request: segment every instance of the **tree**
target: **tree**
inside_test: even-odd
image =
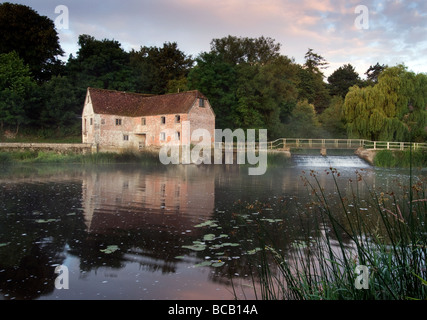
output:
[[[44,16],[41,16],[31,8],[27,6],[6,2],[0,5],[0,53],[7,53],[15,51],[28,67],[37,81],[46,81],[61,68],[61,63],[58,57],[64,54],[59,44],[59,39],[53,21]]]
[[[351,64],[347,64],[341,67],[340,67],[331,74],[328,78],[329,87],[329,91],[332,96],[339,96],[345,99],[345,96],[348,92],[349,88],[355,85],[360,85],[360,79],[359,75]]]
[[[177,48],[179,46],[175,43],[164,43],[163,47],[143,47],[138,51],[132,50],[130,54],[130,64],[133,70],[137,80],[137,91],[146,93],[159,94],[163,94],[180,84],[186,83],[187,76],[194,63],[193,59]]]
[[[377,62],[378,63],[374,66],[371,65],[365,73],[365,74],[367,77],[367,82],[371,85],[373,85],[377,83],[380,75],[387,67],[386,65],[381,65]]]
[[[312,138],[318,136],[320,132],[320,124],[318,120],[314,105],[310,104],[306,99],[302,101],[298,101],[290,116],[288,123],[285,128],[286,130],[286,137],[303,138]]]
[[[298,86],[299,95],[298,100],[307,100],[308,104],[313,104],[317,113],[322,113],[325,108],[329,105],[330,96],[326,84],[323,80],[324,76],[321,70],[327,68],[327,64],[328,64],[324,58],[318,54],[313,52],[313,49],[308,49],[308,51],[305,55],[306,63],[300,67],[298,74],[299,79]]]
[[[77,97],[82,102],[88,86],[89,87],[125,91],[135,91],[135,84],[134,75],[130,66],[130,60],[129,53],[125,52],[118,41],[105,39],[100,41],[89,35],[80,35],[78,43],[80,47],[77,53],[77,57],[70,56],[69,60],[66,67],[66,75],[72,82],[77,91]]]
[[[188,78],[190,87],[202,91],[209,99],[217,116],[216,123],[218,128],[266,128],[270,138],[279,136],[283,127],[282,122],[287,119],[297,101],[298,92],[296,86],[298,79],[298,67],[292,60],[284,56],[278,55],[272,59],[272,55],[265,55],[261,58],[254,59],[242,56],[240,51],[235,48],[243,48],[244,39],[232,37],[222,39],[231,46],[221,46],[220,51],[217,46],[210,53],[202,53],[196,60],[196,66],[190,73]],[[264,43],[265,40],[247,39],[249,44]]]
[[[237,104],[237,80],[238,78],[236,65],[227,62],[218,54],[213,52],[207,53],[200,53],[196,60],[196,66],[190,72],[188,76],[188,82],[189,88],[199,90],[208,97],[216,115],[216,126],[221,129],[230,128],[234,128],[234,110]]]
[[[319,120],[322,126],[322,128],[334,138],[347,138],[347,132],[345,124],[345,120],[343,112],[343,108],[344,100],[341,96],[337,95],[332,98],[329,106],[324,110],[322,114],[319,115]]]
[[[43,84],[42,89],[43,107],[41,111],[40,118],[41,125],[52,128],[56,128],[58,131],[76,123],[77,119],[77,115],[81,114],[81,110],[82,102],[78,100],[74,91],[72,83],[65,77],[61,76],[57,76]]]
[[[274,39],[268,37],[266,38],[262,36],[258,38],[238,37],[229,35],[228,37],[213,39],[211,43],[211,52],[221,55],[226,62],[236,65],[244,63],[253,64],[265,64],[280,56],[280,44],[276,43]]]
[[[378,79],[378,83],[373,86],[362,88],[356,86],[352,87],[346,97],[344,105],[344,114],[347,124],[348,133],[350,137],[361,138],[379,141],[405,141],[409,140],[420,141],[424,141],[426,137],[425,129],[427,124],[427,110],[424,108],[427,104],[427,76],[424,74],[416,74],[407,71],[405,66],[399,64],[398,66],[386,68],[381,74]]]
[[[15,51],[7,54],[0,54],[0,129],[3,132],[5,126],[15,126],[15,133],[18,133],[20,125],[30,122],[27,116],[27,109],[29,108],[30,94],[36,86],[34,81],[31,76],[29,68],[19,56]]]
[[[328,64],[328,62],[320,55],[314,52],[313,49],[309,48],[305,55],[305,61],[304,67],[313,73],[322,74],[323,77],[322,69],[326,69]]]
[[[252,66],[247,64],[238,66],[238,85],[237,90],[238,106],[236,109],[236,123],[239,127],[246,128],[266,128],[270,139],[279,138],[283,129],[282,120],[288,118],[297,102],[298,92],[296,88],[297,76],[297,66],[287,57],[281,56],[264,65],[256,65]]]

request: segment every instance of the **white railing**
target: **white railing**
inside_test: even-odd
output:
[[[427,143],[394,142],[380,141],[372,141],[360,139],[319,139],[297,138],[281,138],[267,143],[269,149],[287,149],[291,148],[308,149],[356,149],[360,147],[373,150],[407,150],[412,145],[413,150],[422,149],[427,149]]]

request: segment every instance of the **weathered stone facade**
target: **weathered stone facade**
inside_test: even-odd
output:
[[[173,140],[183,144],[192,143],[188,140],[194,130],[203,128],[209,132],[213,143],[215,135],[215,115],[209,102],[199,91],[194,91],[158,96],[151,96],[107,90],[88,88],[82,116],[82,142],[96,145],[100,151],[114,151],[126,149],[140,150],[146,147],[159,147]],[[190,134],[185,134],[183,123],[190,124]]]

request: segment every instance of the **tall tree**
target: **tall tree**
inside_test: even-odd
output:
[[[61,69],[61,63],[58,57],[64,53],[60,46],[58,35],[52,20],[45,16],[41,16],[31,8],[27,6],[6,2],[0,5],[0,53],[8,53],[14,51],[20,56],[29,67],[36,80],[41,81],[47,80]]]
[[[326,61],[323,57],[313,51],[313,49],[309,49],[305,55],[305,63],[300,67],[298,75],[299,77],[299,82],[298,87],[299,95],[298,99],[302,101],[306,99],[309,104],[313,104],[317,113],[322,113],[325,108],[329,105],[330,97],[326,83],[323,81],[324,77],[322,70],[326,68],[328,63]]]
[[[77,91],[77,97],[82,101],[88,86],[106,89],[129,91],[135,91],[135,84],[134,75],[130,66],[130,58],[129,53],[125,52],[118,41],[105,39],[100,41],[89,35],[80,35],[78,43],[80,47],[76,57],[71,56],[66,67],[68,77],[73,83]]]
[[[159,94],[163,94],[180,84],[185,84],[188,74],[194,63],[193,59],[177,48],[179,46],[175,43],[164,43],[162,47],[141,47],[139,51],[132,50],[130,54],[130,60],[131,66],[136,76],[137,82],[137,91],[146,93]]]
[[[372,64],[365,73],[366,77],[367,75],[367,80],[370,85],[373,85],[377,83],[380,75],[387,67],[386,65],[380,65],[377,61],[376,65],[372,66]]]
[[[265,64],[280,56],[280,49],[281,45],[279,43],[275,43],[274,39],[268,37],[266,38],[262,36],[258,38],[238,37],[229,35],[228,37],[213,39],[211,43],[211,52],[221,55],[225,61],[234,64],[248,63],[249,64]]]
[[[322,74],[323,76],[322,70],[328,68],[328,63],[325,58],[318,54],[313,51],[313,49],[309,48],[305,55],[305,62],[304,67],[308,69],[310,71],[314,73]]]
[[[78,121],[78,115],[81,115],[82,101],[78,100],[71,81],[63,76],[56,76],[42,85],[42,95],[43,107],[40,114],[40,125],[45,127],[54,128],[58,131],[63,130],[70,126],[74,125]]]
[[[14,52],[6,54],[0,54],[0,128],[2,132],[6,126],[15,127],[15,132],[18,133],[20,126],[29,122],[29,119],[27,113],[31,96],[30,95],[34,90],[36,85],[31,75],[29,67],[25,65],[23,60],[19,58],[18,54]]]
[[[190,72],[188,78],[189,88],[193,89],[197,89],[204,93],[209,99],[216,115],[216,126],[221,129],[230,128],[234,128],[234,110],[237,104],[237,80],[238,78],[236,65],[226,62],[219,54],[211,52],[209,53],[205,52],[200,54],[196,59],[196,66]]]
[[[355,85],[360,85],[360,78],[358,73],[356,72],[354,67],[350,64],[345,65],[340,67],[331,74],[328,78],[329,87],[329,91],[332,96],[341,96],[343,99],[348,92],[349,88]]]
[[[425,108],[427,104],[427,76],[423,74],[416,74],[407,71],[405,66],[399,65],[394,67],[386,68],[379,77],[376,85],[364,88],[360,88],[356,86],[352,87],[346,97],[344,105],[344,115],[346,119],[349,137],[363,138],[372,140],[397,141],[404,141],[409,140],[422,141],[426,140],[427,112]]]

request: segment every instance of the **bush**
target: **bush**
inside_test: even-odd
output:
[[[390,168],[399,167],[404,168],[408,168],[412,164],[413,167],[427,167],[427,150],[423,150],[411,151],[410,150],[400,151],[382,150],[377,153],[374,160],[374,165],[379,167]]]
[[[389,150],[380,150],[376,155],[374,159],[374,165],[380,167],[386,167],[384,168],[394,167],[397,165],[397,161],[393,154],[393,152]]]

